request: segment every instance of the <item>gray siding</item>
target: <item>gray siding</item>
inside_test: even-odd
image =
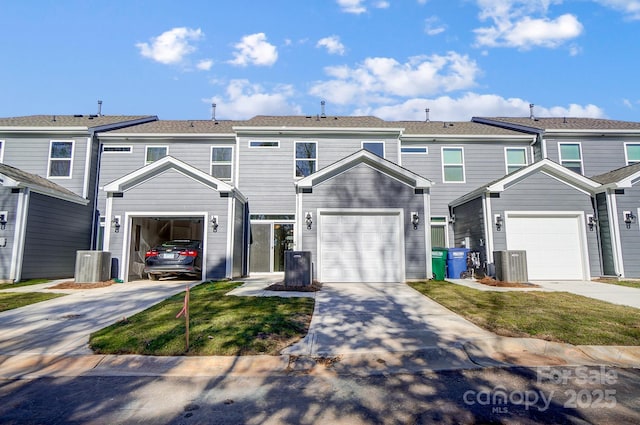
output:
[[[618,138],[612,139],[608,138],[586,139],[575,138],[567,139],[550,139],[546,141],[548,158],[560,164],[559,143],[580,143],[582,151],[583,173],[586,176],[596,176],[627,165],[625,161],[625,153],[624,142],[633,142],[638,143],[638,138]]]
[[[246,251],[244,242],[245,222],[245,205],[237,199],[235,201],[234,233],[233,248],[233,266],[232,277],[239,277],[243,275],[245,256]]]
[[[500,214],[504,217],[505,211],[582,211],[586,214],[594,214],[592,197],[545,174],[539,172],[512,186],[500,194],[500,198],[491,198],[492,214]],[[598,243],[597,232],[586,232],[590,271],[592,276],[598,276],[602,274],[600,264],[600,256]],[[496,231],[494,226],[492,226],[494,241],[494,250],[506,250],[506,240],[507,224],[502,231]]]
[[[76,250],[89,250],[92,220],[92,211],[90,206],[84,206],[32,192],[29,196],[29,203],[22,272],[22,279],[37,278],[60,278],[73,277],[75,272]]]
[[[596,195],[598,218],[598,229],[600,238],[603,266],[603,272],[605,275],[614,276],[616,275],[614,260],[614,248],[612,243],[611,232],[612,230],[609,218],[606,196],[603,192]]]
[[[8,188],[0,186],[0,210],[7,211],[9,216],[5,230],[0,230],[0,238],[6,238],[7,242],[5,247],[0,247],[0,280],[6,280],[10,278],[11,265],[13,249],[15,242],[17,204],[20,194],[12,192],[11,188]]]
[[[403,208],[405,247],[405,267],[407,279],[426,279],[425,248],[426,250],[424,224],[425,226],[424,199],[427,194],[415,194],[414,189],[364,164],[360,164],[351,169],[314,187],[311,194],[302,194],[302,204],[303,211],[311,211],[317,217],[317,208],[353,208],[362,209],[385,208]],[[312,251],[312,261],[317,264],[317,225],[310,231],[303,226],[301,238],[302,244],[302,250]],[[412,211],[417,211],[421,218],[421,223],[418,229],[414,230],[411,224],[409,215]]]
[[[147,181],[125,192],[123,198],[113,198],[112,215],[121,215],[124,222],[125,213],[146,212],[163,213],[180,212],[185,213],[208,212],[212,215],[217,215],[219,219],[219,228],[217,232],[213,232],[208,224],[204,223],[204,230],[207,234],[207,263],[206,278],[221,278],[226,277],[227,231],[232,222],[229,221],[228,212],[229,198],[221,198],[219,193],[173,170],[170,170]],[[118,233],[111,232],[109,250],[112,254],[112,258],[117,258],[120,263],[120,267],[125,267],[122,260],[123,237],[125,233],[124,228]]]
[[[635,278],[640,276],[640,219],[636,219],[636,222],[631,224],[631,228],[627,229],[624,220],[623,213],[625,210],[632,211],[634,215],[638,216],[638,209],[640,206],[640,186],[636,184],[631,188],[624,188],[624,195],[620,194],[616,195],[617,211],[620,239],[624,264],[624,271],[625,277]]]

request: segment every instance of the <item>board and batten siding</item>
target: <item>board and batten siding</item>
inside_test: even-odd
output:
[[[603,275],[616,276],[616,271],[614,259],[614,248],[611,234],[612,228],[609,217],[607,204],[606,193],[598,193],[596,196],[597,209],[598,215],[598,229],[600,237],[603,267]]]
[[[394,139],[366,136],[351,137],[353,136],[313,137],[306,135],[300,137],[288,135],[284,137],[243,136],[239,138],[239,151],[240,155],[238,188],[251,200],[252,214],[293,214],[295,210],[295,192],[294,183],[297,179],[295,175],[295,142],[317,142],[317,154],[316,171],[328,166],[362,149],[362,142],[385,142],[385,159],[398,163],[398,140]],[[249,148],[249,141],[279,141],[279,147]]]
[[[517,183],[500,193],[500,198],[491,198],[491,206],[492,214],[499,214],[504,218],[506,212],[528,211],[551,212],[565,211],[576,212],[583,212],[585,216],[594,212],[591,196],[559,181],[555,178],[542,173],[538,172]],[[597,276],[602,275],[597,231],[586,231],[589,266],[591,276]],[[508,230],[508,221],[506,221],[501,231],[496,231],[495,226],[491,226],[493,232],[494,250],[506,250],[506,234]]]
[[[8,220],[5,229],[0,231],[0,238],[6,238],[6,246],[0,248],[0,280],[7,280],[11,278],[10,274],[12,266],[14,246],[17,241],[15,240],[18,208],[18,198],[24,194],[18,193],[13,193],[11,188],[4,187],[0,186],[0,204],[4,210],[8,211]]]
[[[456,219],[453,226],[455,235],[455,239],[454,243],[455,247],[463,247],[463,243],[469,237],[470,245],[465,247],[472,251],[476,251],[480,252],[481,262],[487,261],[486,254],[485,245],[481,245],[481,239],[485,243],[486,236],[484,230],[484,213],[482,197],[479,197],[454,208],[454,212]]]
[[[640,277],[640,219],[636,218],[635,223],[631,223],[631,228],[627,230],[623,215],[624,211],[630,211],[638,218],[640,203],[640,185],[636,184],[630,188],[624,188],[624,194],[615,194],[617,207],[618,228],[624,264],[624,273],[625,277],[634,278]]]
[[[90,243],[92,220],[92,210],[90,206],[86,206],[36,193],[30,192],[29,199],[22,270],[21,278],[25,279],[36,278],[72,278],[75,272],[76,251],[90,249]]]
[[[638,142],[637,138],[617,138],[605,137],[607,138],[587,139],[574,138],[568,139],[560,138],[546,140],[547,154],[549,159],[560,164],[560,160],[559,143],[579,143],[581,147],[583,174],[588,177],[599,175],[626,166],[625,151],[624,142]]]
[[[313,187],[312,193],[302,193],[302,212],[311,211],[316,221],[318,216],[317,209],[356,209],[360,210],[373,209],[403,209],[404,237],[405,245],[404,250],[406,279],[422,279],[426,278],[425,235],[424,226],[426,222],[424,207],[424,197],[429,194],[416,194],[414,189],[364,164],[359,164],[353,168],[340,174]],[[303,224],[301,238],[303,250],[312,252],[312,261],[317,264],[317,228],[315,224],[310,231]],[[421,219],[418,229],[414,230],[409,216],[412,211],[418,212]]]
[[[244,270],[243,266],[245,261],[246,250],[245,245],[245,224],[248,226],[249,224],[245,222],[245,204],[236,198],[234,201],[235,207],[235,213],[233,222],[234,228],[233,251],[233,262],[232,277],[242,277]]]
[[[217,232],[212,232],[209,223],[204,223],[204,230],[207,234],[207,263],[206,278],[221,278],[226,276],[227,241],[229,202],[229,198],[220,198],[220,193],[197,182],[174,170],[169,170],[124,192],[122,198],[112,197],[112,216],[121,215],[124,227],[129,224],[125,222],[125,214],[135,214],[139,212],[152,212],[160,214],[183,213],[187,215],[193,213],[208,212],[210,216],[217,215],[219,220],[219,228]],[[122,228],[119,233],[112,232],[109,236],[109,250],[113,257],[119,260],[121,271],[125,269],[127,264],[122,264],[122,256],[125,232]]]

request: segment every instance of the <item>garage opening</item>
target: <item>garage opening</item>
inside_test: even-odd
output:
[[[131,225],[131,238],[129,246],[128,280],[149,279],[148,275],[144,273],[145,261],[145,256],[146,252],[166,241],[174,240],[178,239],[203,241],[205,221],[203,216],[195,216],[191,217],[133,217]],[[190,276],[189,279],[201,279],[201,272],[199,276]],[[204,251],[200,254],[204,257]],[[201,265],[202,257],[199,261]],[[181,277],[176,274],[175,277]]]

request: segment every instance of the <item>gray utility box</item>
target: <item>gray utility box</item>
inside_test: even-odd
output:
[[[499,281],[524,283],[528,282],[528,273],[527,266],[526,251],[522,250],[506,250],[502,251],[494,251],[494,258],[496,273],[496,277]]]
[[[284,282],[285,286],[310,286],[312,283],[311,251],[285,251],[285,277]]]
[[[93,283],[106,281],[111,278],[111,253],[103,251],[77,251],[75,270],[75,282],[80,283]]]

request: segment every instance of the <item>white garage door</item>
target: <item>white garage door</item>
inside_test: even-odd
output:
[[[509,216],[505,227],[507,235],[507,250],[526,250],[529,280],[581,280],[586,278],[584,264],[585,258],[581,235],[581,229],[579,217],[573,216]]]
[[[401,247],[400,218],[398,214],[390,215],[352,214],[346,215],[320,214],[320,279],[325,282],[399,282],[403,281],[402,251]]]

